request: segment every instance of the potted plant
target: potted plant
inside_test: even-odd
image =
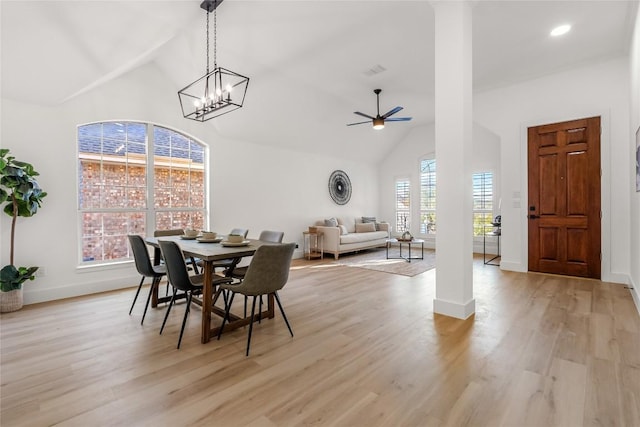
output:
[[[19,161],[9,154],[10,149],[0,149],[0,204],[4,204],[3,212],[12,218],[10,238],[10,264],[3,267],[0,271],[0,312],[6,312],[19,310],[23,304],[22,284],[27,280],[33,280],[38,267],[15,267],[14,262],[15,229],[17,217],[30,217],[36,214],[42,200],[47,194],[40,187],[35,177],[39,175],[29,163]]]

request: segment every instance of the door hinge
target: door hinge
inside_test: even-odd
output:
[[[603,217],[602,212],[602,211],[599,212],[600,219],[602,219],[602,215]]]

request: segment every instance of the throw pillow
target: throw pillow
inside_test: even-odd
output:
[[[374,223],[376,224],[376,231],[381,231],[381,224],[384,224],[388,226],[388,223],[385,221],[382,221]]]
[[[364,216],[361,218],[363,223],[370,223],[368,222],[374,223],[376,222],[376,218],[374,215],[373,217],[369,216]]]
[[[356,233],[373,232],[377,231],[376,230],[375,223],[355,223]]]
[[[337,227],[338,225],[337,219],[335,218],[328,218],[330,219],[325,219],[324,222],[325,226],[332,227]]]
[[[345,225],[341,225],[337,226],[340,228],[340,235],[344,235],[348,234],[348,233],[347,229]]]

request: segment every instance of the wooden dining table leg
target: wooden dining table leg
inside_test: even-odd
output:
[[[268,314],[268,318],[273,318],[275,317],[274,300],[274,296],[273,294],[269,294],[267,299],[268,301],[268,308],[267,312]]]
[[[202,303],[202,314],[201,337],[201,341],[203,344],[210,341],[211,333],[211,316],[213,300],[213,274],[214,270],[212,261],[205,261],[203,266],[204,272]]]
[[[158,284],[152,288],[152,293],[151,306],[152,308],[156,308],[158,304],[158,300],[159,282],[158,283]],[[161,252],[159,247],[154,247],[153,265],[156,266],[160,264],[161,256]]]

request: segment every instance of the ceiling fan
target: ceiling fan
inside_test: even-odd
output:
[[[404,109],[400,105],[392,109],[386,113],[380,116],[379,99],[379,94],[381,93],[381,89],[375,89],[374,92],[377,98],[377,113],[375,117],[356,111],[355,114],[368,118],[369,120],[361,122],[346,124],[349,126],[364,124],[372,122],[374,129],[383,129],[384,127],[385,120],[390,122],[393,121],[408,121],[412,119],[412,117],[404,117],[391,118],[389,117]]]

